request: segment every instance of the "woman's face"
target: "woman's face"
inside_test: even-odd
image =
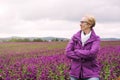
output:
[[[82,31],[84,31],[88,29],[90,29],[90,23],[89,25],[87,17],[83,17],[80,22],[80,26]]]

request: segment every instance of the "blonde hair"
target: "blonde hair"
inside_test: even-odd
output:
[[[92,15],[85,15],[85,16],[87,19],[88,24],[92,25],[91,26],[92,29],[95,25],[96,23],[95,17]]]

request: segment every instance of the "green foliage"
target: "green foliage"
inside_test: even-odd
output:
[[[59,41],[59,39],[57,38],[53,39],[51,40],[53,41]]]
[[[18,38],[13,38],[7,41],[10,42],[29,42],[31,41],[27,38],[22,39]]]
[[[34,42],[43,42],[43,40],[39,38],[37,38],[32,41]]]

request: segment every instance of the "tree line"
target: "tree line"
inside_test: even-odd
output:
[[[4,42],[47,42],[60,41],[67,41],[65,40],[61,40],[57,38],[56,38],[49,40],[44,40],[40,38],[31,39],[29,38],[12,38],[10,39],[1,41]]]

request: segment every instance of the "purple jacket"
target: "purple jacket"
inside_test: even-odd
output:
[[[100,71],[100,64],[99,66],[96,60],[97,56],[100,46],[100,39],[95,33],[93,29],[92,30],[91,35],[90,37],[84,45],[85,46],[82,46],[81,37],[81,31],[77,32],[72,38],[68,44],[66,48],[66,55],[70,60],[71,58],[72,63],[71,61],[70,73],[70,77],[71,76],[78,78],[84,78],[95,77],[99,77]]]

